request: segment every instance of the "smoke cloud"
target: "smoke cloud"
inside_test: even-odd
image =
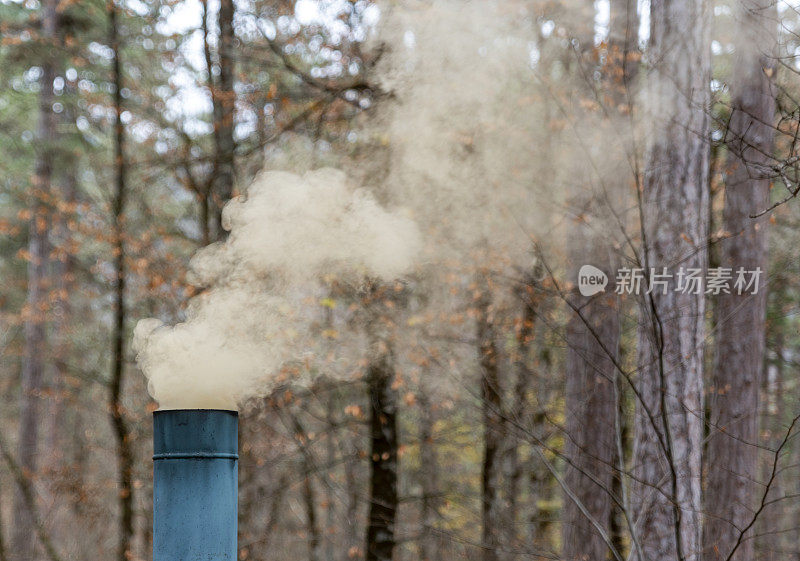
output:
[[[259,175],[247,190],[247,196],[232,200],[223,211],[223,225],[230,233],[226,241],[215,243],[199,251],[190,262],[190,281],[202,291],[189,302],[185,321],[170,327],[153,318],[139,321],[133,336],[138,363],[148,379],[148,390],[162,409],[189,408],[234,409],[248,398],[266,394],[287,379],[287,364],[308,359],[310,312],[305,300],[322,275],[334,275],[341,281],[359,284],[364,278],[395,279],[410,270],[421,245],[421,236],[414,221],[404,211],[384,209],[367,191],[352,189],[344,173],[324,168],[301,176],[286,172],[266,172]]]
[[[371,79],[392,95],[382,100],[359,134],[363,144],[350,161],[341,159],[355,185],[370,184],[381,200],[402,201],[403,209],[385,208],[369,192],[353,189],[342,172],[326,169],[300,175],[284,172],[261,173],[250,187],[246,198],[230,202],[223,216],[229,239],[200,250],[191,261],[190,281],[204,290],[189,303],[186,320],[172,327],[144,319],[135,331],[136,358],[148,378],[150,392],[163,408],[234,408],[249,397],[266,394],[290,376],[291,365],[332,351],[314,340],[309,294],[321,297],[319,278],[330,276],[355,285],[370,277],[388,281],[415,272],[415,290],[425,294],[424,303],[397,312],[398,337],[411,346],[413,327],[435,322],[440,341],[425,340],[425,352],[437,352],[459,378],[475,367],[474,350],[441,342],[457,339],[467,322],[477,269],[507,283],[533,268],[532,239],[548,254],[556,275],[564,273],[563,251],[568,232],[579,223],[597,239],[610,238],[630,218],[622,213],[611,226],[605,209],[631,189],[629,158],[637,150],[628,146],[629,117],[599,110],[590,86],[571,83],[584,45],[573,42],[576,35],[592,43],[591,21],[573,25],[563,12],[551,13],[545,4],[511,1],[430,0],[424,2],[384,3],[378,39],[385,51]],[[356,337],[337,345],[333,353],[355,365],[364,355]],[[517,298],[507,286],[495,290],[493,307],[517,306]],[[417,369],[399,354],[398,368]]]
[[[536,51],[531,10],[522,3],[505,3],[438,0],[424,3],[409,3],[389,9],[382,31],[382,39],[390,47],[379,72],[384,88],[396,94],[378,133],[387,137],[391,152],[388,188],[413,209],[420,223],[426,226],[427,240],[435,244],[440,257],[467,256],[487,246],[517,259],[531,249],[526,233],[545,230],[552,185],[543,182],[542,168],[546,161],[540,88],[531,58]]]

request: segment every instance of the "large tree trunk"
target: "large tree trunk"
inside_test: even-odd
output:
[[[615,387],[617,351],[619,335],[619,320],[617,296],[612,294],[601,293],[587,298],[577,294],[570,296],[571,304],[577,311],[573,312],[567,326],[566,389],[565,478],[564,506],[562,515],[563,559],[570,561],[605,559],[608,552],[612,512],[612,494],[616,441],[615,419],[617,406]],[[613,278],[609,258],[598,262],[596,256],[593,262]],[[587,255],[573,250],[572,258],[576,264],[586,262]],[[588,238],[581,236],[582,240],[574,240],[586,248],[590,242]],[[599,251],[593,254],[598,256],[603,254]]]
[[[741,531],[752,520],[757,488],[753,477],[758,471],[758,430],[759,392],[765,343],[766,290],[764,285],[767,263],[767,220],[749,218],[768,207],[770,182],[768,168],[774,135],[775,99],[776,94],[774,86],[775,60],[770,54],[776,41],[775,11],[767,2],[743,0],[741,15],[743,23],[732,85],[731,115],[727,133],[728,151],[725,174],[724,230],[732,236],[719,244],[720,266],[731,269],[734,276],[739,268],[751,271],[760,268],[763,272],[757,294],[739,294],[733,289],[717,296],[716,345],[712,386],[710,390],[710,439],[708,444],[707,481],[705,544],[706,560],[724,560],[736,546],[733,561],[754,559],[754,541],[748,533],[737,547]]]
[[[633,511],[640,546],[637,550],[638,561],[698,560],[701,548],[701,457],[703,433],[703,362],[705,294],[676,290],[679,269],[699,269],[701,278],[707,266],[708,212],[710,50],[708,32],[708,3],[703,0],[654,0],[651,4],[651,28],[649,58],[654,64],[649,77],[649,104],[654,132],[647,159],[642,195],[643,266],[674,275],[665,290],[660,286],[642,298],[639,337],[638,399],[635,429]]]
[[[566,296],[569,306],[566,332],[565,391],[565,465],[561,532],[562,536],[562,557],[568,561],[588,559],[605,559],[609,549],[611,529],[616,450],[616,414],[617,404],[615,386],[619,336],[619,302],[610,285],[605,291],[586,297],[576,289]],[[577,285],[582,266],[590,265],[602,270],[608,278],[615,278],[613,250],[610,245],[598,239],[597,230],[602,227],[607,204],[615,203],[593,192],[589,178],[581,179],[581,171],[575,170],[568,201],[570,213],[574,218],[567,236],[568,281]],[[625,64],[626,51],[631,48],[631,19],[636,20],[635,1],[631,12],[630,0],[611,0],[607,66],[612,77],[605,85],[611,93],[610,98],[621,107],[628,101]],[[578,87],[586,88],[591,85],[579,82]]]
[[[36,473],[39,433],[41,422],[41,397],[46,356],[46,321],[48,301],[48,237],[51,217],[50,198],[56,135],[55,118],[52,108],[54,100],[53,82],[55,77],[54,61],[47,55],[41,63],[38,135],[38,146],[30,205],[30,217],[28,239],[28,263],[27,296],[24,314],[24,351],[21,376],[21,388],[17,461],[24,476],[30,478]],[[34,517],[22,489],[18,487],[14,498],[13,515],[14,523],[9,551],[11,559],[17,561],[30,561],[35,559]],[[58,17],[56,0],[43,0],[41,4],[41,39],[43,52],[51,53],[56,46]]]
[[[120,58],[118,11],[115,2],[111,0],[108,4],[109,28],[109,42],[113,53],[112,70],[114,85],[113,101],[115,113],[114,128],[114,198],[112,203],[114,272],[114,319],[111,374],[109,400],[109,411],[116,441],[118,469],[118,495],[119,513],[118,548],[117,557],[119,561],[128,561],[132,553],[131,544],[134,530],[133,525],[133,452],[130,440],[130,432],[124,414],[122,396],[125,368],[125,334],[126,312],[125,291],[126,275],[124,235],[124,210],[126,195],[125,133],[122,118],[122,66]]]
[[[588,298],[573,293],[569,301],[576,311],[571,311],[567,329],[566,390],[566,459],[564,501],[562,520],[563,558],[568,559],[602,559],[610,549],[622,556],[624,545],[620,523],[622,516],[622,480],[620,468],[625,462],[619,457],[617,420],[622,419],[621,383],[617,376],[618,351],[620,334],[619,300],[611,294],[613,285],[604,293]],[[636,93],[634,85],[639,63],[638,38],[639,19],[636,0],[611,0],[610,7],[606,87],[614,106],[612,115],[629,113]],[[596,233],[584,221],[584,216],[598,223],[603,218],[596,215],[599,206],[593,193],[574,192],[571,201],[577,218],[568,241],[569,260],[572,271],[570,281],[576,281],[579,267],[588,263],[600,268],[612,280],[615,275],[612,247],[596,242]]]
[[[234,0],[220,0],[218,15],[219,38],[217,52],[218,56],[219,74],[216,87],[212,86],[215,149],[213,186],[211,192],[216,204],[215,224],[217,237],[221,238],[224,234],[221,224],[221,213],[223,205],[232,197],[234,182],[234,120],[235,102],[234,79],[234,30],[233,23],[235,11]]]

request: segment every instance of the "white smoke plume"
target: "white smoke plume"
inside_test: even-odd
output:
[[[553,151],[547,146],[552,135],[544,113],[546,94],[540,74],[533,61],[542,47],[537,42],[535,15],[530,3],[509,1],[432,0],[425,2],[388,2],[379,38],[388,46],[379,66],[379,78],[384,89],[395,94],[374,129],[391,149],[386,188],[411,208],[426,234],[427,251],[435,262],[456,256],[463,261],[485,260],[488,247],[495,263],[502,256],[518,262],[531,252],[529,235],[546,233],[552,226],[553,206],[561,200],[560,185],[555,185],[546,171],[555,166]]]
[[[524,268],[529,264],[534,239],[558,274],[563,267],[563,241],[576,224],[587,224],[593,236],[611,239],[614,244],[622,238],[619,221],[634,232],[636,213],[625,214],[634,193],[634,176],[630,163],[638,153],[633,128],[638,119],[618,110],[615,99],[596,99],[597,79],[591,73],[597,64],[593,57],[592,4],[568,0],[556,6],[546,2],[513,0],[430,0],[415,2],[388,2],[381,37],[389,47],[381,60],[382,86],[394,94],[393,103],[375,129],[391,148],[387,188],[414,211],[415,218],[424,230],[429,263],[441,263],[454,256],[469,267]],[[620,216],[608,216],[612,206]],[[627,93],[635,98],[635,85]],[[590,199],[591,205],[576,204]]]
[[[578,222],[590,225],[594,238],[612,237],[616,230],[606,222],[604,208],[611,199],[632,193],[626,143],[628,117],[604,117],[586,84],[579,88],[567,81],[567,64],[577,64],[569,41],[576,33],[569,10],[551,10],[546,2],[514,0],[383,1],[378,40],[389,46],[371,78],[392,95],[382,100],[359,135],[366,147],[356,152],[352,163],[340,158],[352,177],[410,210],[386,210],[371,195],[350,188],[343,174],[328,169],[303,175],[273,172],[259,175],[244,200],[230,202],[223,216],[229,239],[201,250],[192,260],[190,280],[207,289],[190,304],[185,322],[171,328],[149,320],[140,322],[135,334],[139,363],[150,380],[150,392],[162,407],[234,407],[249,397],[266,394],[286,377],[285,366],[307,359],[321,346],[308,326],[312,321],[306,299],[319,291],[318,277],[331,275],[357,283],[369,276],[391,281],[415,269],[416,290],[426,296],[419,309],[399,311],[398,347],[414,345],[410,327],[434,324],[440,340],[425,339],[426,351],[438,352],[452,368],[454,378],[474,367],[474,349],[442,342],[459,338],[470,318],[464,307],[471,297],[476,269],[489,269],[492,276],[509,282],[532,267],[532,239],[548,255],[557,275],[562,274],[564,234]],[[506,285],[496,289],[494,306],[518,306],[518,299]],[[568,195],[579,190],[598,202],[589,208],[575,205]],[[358,343],[337,344],[336,355],[359,355]],[[398,368],[414,368],[398,353]],[[288,166],[304,164],[288,159]]]
[[[284,367],[295,361],[308,360],[309,307],[306,302],[322,275],[333,275],[341,280],[358,283],[365,278],[394,279],[409,271],[422,242],[416,224],[401,210],[384,209],[368,192],[351,188],[343,172],[324,168],[301,176],[286,172],[265,172],[256,177],[245,196],[232,201],[224,208],[223,225],[230,233],[227,240],[201,249],[191,261],[190,281],[204,290],[190,301],[184,322],[170,327],[153,318],[139,321],[133,339],[139,365],[148,379],[148,389],[162,409],[191,408],[234,409],[248,398],[266,394],[287,378]]]

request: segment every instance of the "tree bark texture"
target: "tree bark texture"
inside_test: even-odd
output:
[[[581,313],[574,312],[567,325],[565,469],[564,481],[566,488],[562,515],[563,559],[570,561],[605,559],[609,549],[607,540],[611,532],[612,492],[615,467],[616,433],[615,421],[617,405],[615,387],[617,350],[619,335],[619,313],[615,295],[601,293],[588,298],[576,296],[574,303]],[[602,266],[608,273],[610,267]]]
[[[705,298],[703,291],[677,290],[680,270],[699,269],[703,278],[707,266],[710,72],[709,5],[702,0],[654,0],[651,4],[651,28],[649,58],[652,62],[647,102],[653,124],[641,196],[641,212],[643,243],[643,267],[674,275],[665,290],[660,286],[641,298],[639,341],[638,398],[636,406],[632,508],[640,547],[637,552],[638,561],[696,560],[701,558],[701,459],[703,432],[703,361]]]
[[[39,428],[42,423],[42,407],[41,398],[47,353],[46,332],[46,321],[48,302],[49,233],[51,218],[50,200],[56,132],[55,116],[52,109],[54,98],[55,61],[52,56],[46,56],[41,62],[38,133],[38,149],[30,199],[30,216],[28,238],[27,294],[24,316],[24,352],[22,366],[17,460],[21,471],[28,479],[37,472]],[[34,516],[22,489],[18,487],[14,495],[13,514],[14,521],[9,550],[12,561],[30,561],[35,559],[35,533],[31,531],[34,525]],[[41,4],[41,38],[43,51],[51,53],[56,47],[58,28],[58,2],[54,0],[43,0]]]
[[[220,0],[218,15],[219,38],[218,43],[218,56],[219,76],[212,88],[212,101],[213,109],[215,149],[213,186],[211,192],[215,202],[216,214],[215,218],[217,238],[223,237],[224,233],[222,228],[221,213],[223,206],[232,197],[234,182],[234,124],[235,102],[234,79],[234,43],[235,35],[233,26],[235,11],[234,0]]]
[[[715,351],[712,385],[709,391],[710,419],[707,470],[705,557],[709,561],[724,560],[736,548],[732,561],[746,561],[754,558],[754,541],[749,533],[740,540],[741,531],[752,521],[758,487],[754,478],[758,471],[758,447],[759,390],[762,376],[765,341],[767,242],[767,216],[756,219],[750,217],[769,207],[770,165],[773,144],[776,90],[774,85],[775,63],[772,52],[777,40],[777,29],[769,5],[761,1],[743,0],[741,14],[743,32],[739,42],[732,86],[731,114],[727,134],[727,158],[725,170],[725,202],[722,227],[730,236],[719,244],[720,267],[731,268],[734,275],[741,266],[748,271],[759,268],[763,271],[757,293],[737,294],[735,290],[717,295]]]
[[[574,287],[566,294],[568,318],[566,327],[565,392],[565,469],[562,493],[563,509],[561,514],[562,556],[567,561],[605,559],[609,551],[612,514],[612,490],[615,471],[617,394],[615,388],[620,330],[619,325],[619,298],[614,291],[615,265],[616,259],[610,243],[598,235],[598,230],[606,230],[608,206],[614,203],[601,192],[594,192],[592,178],[580,170],[575,170],[567,201],[571,220],[566,238],[568,282]],[[579,275],[596,274],[582,269],[586,265],[602,271],[610,282],[603,290],[591,295],[581,295]],[[612,20],[614,32],[623,22],[619,15]]]

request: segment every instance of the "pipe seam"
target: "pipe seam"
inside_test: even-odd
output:
[[[175,459],[233,459],[235,460],[239,458],[238,454],[228,453],[207,453],[199,452],[197,453],[162,453],[153,455],[152,460]]]

